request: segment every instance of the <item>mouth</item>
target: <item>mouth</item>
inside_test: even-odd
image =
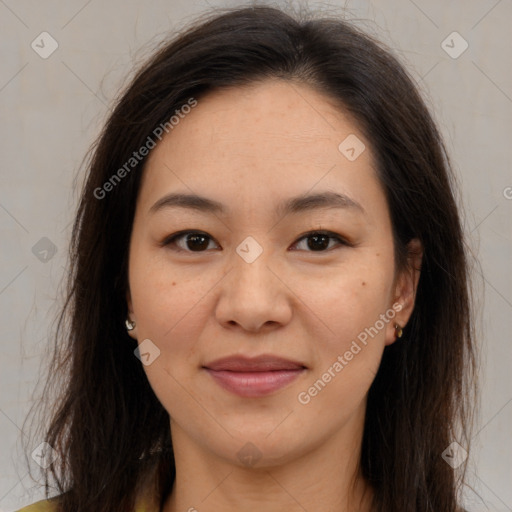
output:
[[[202,367],[210,375],[219,386],[232,393],[244,397],[259,397],[268,395],[286,386],[308,370],[302,363],[274,356],[263,355],[253,358],[249,358],[242,356],[234,356],[217,360]]]

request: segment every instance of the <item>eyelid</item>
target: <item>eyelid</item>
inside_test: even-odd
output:
[[[296,245],[304,239],[316,235],[323,235],[338,241],[341,246],[353,247],[354,245],[345,238],[337,233],[328,230],[319,229],[308,231],[300,235],[292,245]],[[162,247],[168,246],[180,237],[189,234],[203,235],[219,245],[213,237],[207,233],[199,230],[183,230],[174,233],[168,236],[161,242],[158,244]],[[178,252],[198,253],[207,252],[205,251],[191,251],[179,248],[173,249]],[[307,251],[305,252],[318,253],[329,253],[332,249],[321,251]]]

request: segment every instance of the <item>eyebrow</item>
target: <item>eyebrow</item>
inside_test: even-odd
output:
[[[289,214],[296,214],[317,209],[329,209],[334,208],[355,210],[365,214],[366,212],[360,203],[343,194],[330,191],[326,191],[318,193],[298,196],[287,199],[278,204],[275,213],[279,216],[283,216]],[[191,209],[202,212],[216,214],[226,214],[228,211],[227,207],[218,201],[195,194],[181,193],[171,193],[164,196],[154,203],[148,213],[153,214],[162,209],[176,207]]]

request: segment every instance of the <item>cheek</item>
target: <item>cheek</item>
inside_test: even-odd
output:
[[[296,401],[313,416],[325,416],[325,409],[333,412],[329,421],[334,425],[341,421],[360,405],[373,381],[379,367],[384,347],[386,325],[393,320],[389,310],[388,298],[392,285],[392,258],[380,258],[385,254],[373,252],[371,257],[360,258],[358,264],[348,265],[325,277],[320,286],[315,287],[304,284],[301,293],[308,298],[308,304],[314,304],[313,311],[322,321],[322,326],[318,331],[314,348],[316,352],[315,367],[310,379],[300,391]]]
[[[204,293],[210,288],[204,275],[193,280],[184,280],[182,275],[169,265],[164,265],[160,262],[146,258],[141,254],[141,258],[133,257],[131,265],[130,286],[133,306],[137,321],[137,332],[139,343],[149,338],[158,348],[159,354],[151,364],[143,367],[151,387],[160,402],[171,416],[180,414],[185,405],[202,421],[200,408],[195,412],[198,401],[192,397],[189,384],[190,374],[193,370],[191,362],[198,361],[196,341],[200,338],[204,323],[205,308]]]
[[[317,320],[320,344],[329,352],[343,350],[366,329],[374,325],[381,315],[387,311],[393,275],[390,271],[393,262],[381,257],[381,253],[372,252],[370,256],[359,251],[335,268],[326,268],[319,272],[296,280],[297,294],[307,306],[312,318]]]
[[[182,272],[168,264],[161,258],[152,258],[141,251],[140,254],[134,253],[130,265],[130,288],[134,312],[136,317],[139,341],[148,338],[156,344],[161,352],[160,362],[168,368],[170,360],[191,356],[194,349],[194,342],[200,335],[204,322],[205,308],[207,301],[206,293],[215,284],[215,279],[204,273],[197,275],[192,279],[185,279]]]
[[[385,344],[386,322],[393,322],[390,316],[387,321],[380,320],[387,310],[386,297],[386,287],[376,274],[361,275],[353,273],[345,278],[329,281],[329,285],[318,292],[315,311],[322,320],[322,326],[318,328],[313,349],[315,353],[315,364],[310,378],[300,390],[296,397],[300,410],[304,410],[311,417],[324,417],[325,423],[335,427],[359,408],[373,381],[378,370]],[[325,417],[325,410],[329,410],[330,418]]]

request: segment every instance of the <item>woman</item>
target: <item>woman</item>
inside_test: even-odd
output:
[[[53,462],[45,473],[47,488],[54,481],[59,496],[22,509],[27,511],[224,511],[238,510],[443,511],[457,512],[467,453],[476,368],[467,255],[449,163],[440,135],[411,78],[386,48],[343,20],[298,20],[273,7],[241,8],[203,19],[163,47],[141,69],[121,97],[95,146],[74,226],[68,299],[59,324],[59,333],[69,326],[56,350],[54,364],[66,384],[45,436]]]

